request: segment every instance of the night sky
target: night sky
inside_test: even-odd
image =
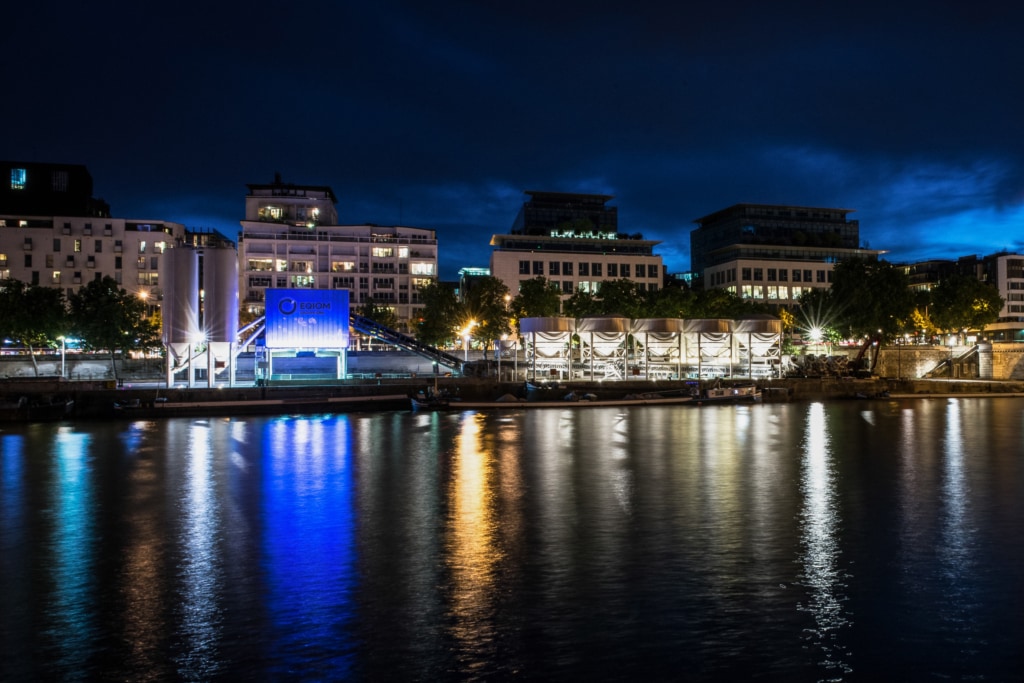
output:
[[[891,262],[1024,250],[1024,4],[1005,2],[565,2],[407,1],[245,3],[131,3],[5,2],[0,12],[3,35],[0,159],[85,164],[116,217],[169,220],[237,235],[247,183],[287,182],[331,186],[337,195],[340,223],[406,224],[438,230],[442,278],[453,279],[461,266],[488,266],[491,234],[508,232],[527,190],[606,193],[619,208],[620,231],[664,241],[656,248],[672,272],[689,270],[689,235],[695,219],[741,201],[852,208],[866,247],[888,250]]]

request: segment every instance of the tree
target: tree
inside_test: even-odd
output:
[[[644,313],[646,301],[636,282],[623,278],[602,282],[598,293],[598,297],[601,303],[601,315],[620,315],[632,319],[644,317]]]
[[[470,321],[475,321],[472,336],[483,342],[485,350],[489,349],[491,342],[499,339],[511,331],[510,293],[508,288],[498,277],[486,276],[475,281],[465,294],[465,313],[469,319],[462,322],[467,325]]]
[[[69,297],[71,327],[87,349],[94,350],[104,349],[109,352],[113,377],[117,378],[115,355],[116,351],[147,350],[159,347],[158,327],[152,319],[145,317],[146,309],[145,302],[121,288],[113,278],[108,276],[91,281]]]
[[[985,326],[996,321],[1004,302],[997,289],[971,276],[957,274],[944,278],[932,291],[933,311],[932,320],[937,327],[946,332],[959,334],[964,330],[972,330],[983,331]]]
[[[553,317],[559,315],[561,306],[561,290],[556,283],[539,276],[520,283],[519,294],[511,301],[511,309],[517,320],[526,317]]]
[[[745,301],[729,290],[717,288],[698,290],[690,310],[690,318],[717,318],[736,319],[750,314],[764,312],[764,307],[749,301]]]
[[[450,345],[457,335],[457,331],[466,318],[465,307],[459,302],[455,292],[452,288],[442,284],[436,279],[432,279],[429,283],[420,287],[418,291],[419,298],[424,304],[421,316],[417,323],[417,337],[421,342],[438,347],[444,347]]]
[[[579,318],[601,314],[601,304],[593,293],[585,291],[581,289],[577,289],[563,304],[563,311],[564,315],[575,318]]]
[[[909,288],[909,280],[904,271],[885,261],[851,258],[837,263],[834,269],[834,279],[829,296],[838,329],[846,336],[852,338],[870,338],[881,342],[893,339],[903,333],[911,323],[914,306],[914,294]]]
[[[686,318],[693,305],[696,296],[693,290],[687,287],[678,285],[669,285],[651,294],[648,298],[648,309],[646,317],[657,318]]]
[[[5,279],[0,284],[0,341],[5,338],[22,345],[28,349],[36,377],[40,373],[35,351],[38,347],[58,347],[60,338],[67,333],[67,311],[63,293],[60,289],[35,285],[27,285],[17,280]]]
[[[396,329],[398,322],[397,316],[393,308],[382,303],[379,303],[372,299],[358,307],[356,311],[358,315],[373,321],[387,328]]]

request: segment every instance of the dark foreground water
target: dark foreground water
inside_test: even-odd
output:
[[[1019,680],[1024,673],[1024,401],[1013,399],[915,400],[724,407],[655,407],[492,413],[330,415],[274,418],[196,419],[3,427],[0,433],[0,627],[1,680],[727,680]]]

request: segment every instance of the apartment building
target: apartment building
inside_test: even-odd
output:
[[[110,276],[126,290],[157,305],[162,296],[159,275],[164,251],[186,236],[184,225],[163,220],[112,218],[106,203],[92,198],[92,179],[83,165],[0,162],[0,182],[5,190],[0,193],[0,278],[13,278],[30,284],[60,287],[67,296],[92,280]]]
[[[691,270],[703,278],[705,288],[725,288],[743,298],[775,308],[793,305],[809,289],[830,287],[833,278],[833,269],[836,262],[849,257],[876,258],[882,251],[859,248],[859,222],[848,218],[849,209],[753,204],[738,204],[696,220],[698,227],[691,232]]]
[[[438,245],[434,230],[402,226],[356,225],[337,225],[336,195],[329,187],[284,183],[278,175],[272,184],[249,184],[245,215],[239,235],[239,291],[243,306],[253,314],[263,312],[267,288],[348,289],[350,303],[354,308],[370,302],[391,308],[400,322],[401,331],[410,331],[422,307],[417,290],[438,275],[437,256]]]
[[[614,197],[607,195],[527,191],[529,198],[522,206],[509,234],[493,234],[490,244],[493,248],[490,261],[490,274],[502,281],[513,293],[518,292],[521,283],[537,277],[543,277],[559,286],[564,300],[578,290],[597,293],[602,282],[624,278],[634,281],[642,291],[658,291],[664,277],[662,258],[653,251],[659,241],[645,240],[638,234],[619,234],[617,208],[605,205]]]

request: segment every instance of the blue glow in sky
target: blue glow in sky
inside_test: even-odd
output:
[[[12,4],[0,11],[2,25],[19,27],[7,37],[6,54],[21,56],[1,66],[7,105],[0,112],[6,159],[84,163],[93,173],[96,191],[120,217],[170,220],[236,235],[248,183],[268,183],[278,171],[286,182],[332,186],[342,223],[402,224],[438,230],[442,278],[453,278],[460,267],[488,265],[490,235],[508,231],[528,189],[614,194],[622,231],[663,241],[658,249],[672,272],[689,269],[689,234],[696,219],[741,201],[854,209],[863,240],[895,261],[1024,250],[1024,137],[1019,132],[1024,68],[1024,5],[930,2],[827,4],[803,2],[641,3],[601,6],[578,2],[481,3],[472,1],[272,4],[257,0],[193,10],[139,5],[128,13],[115,6]]]

